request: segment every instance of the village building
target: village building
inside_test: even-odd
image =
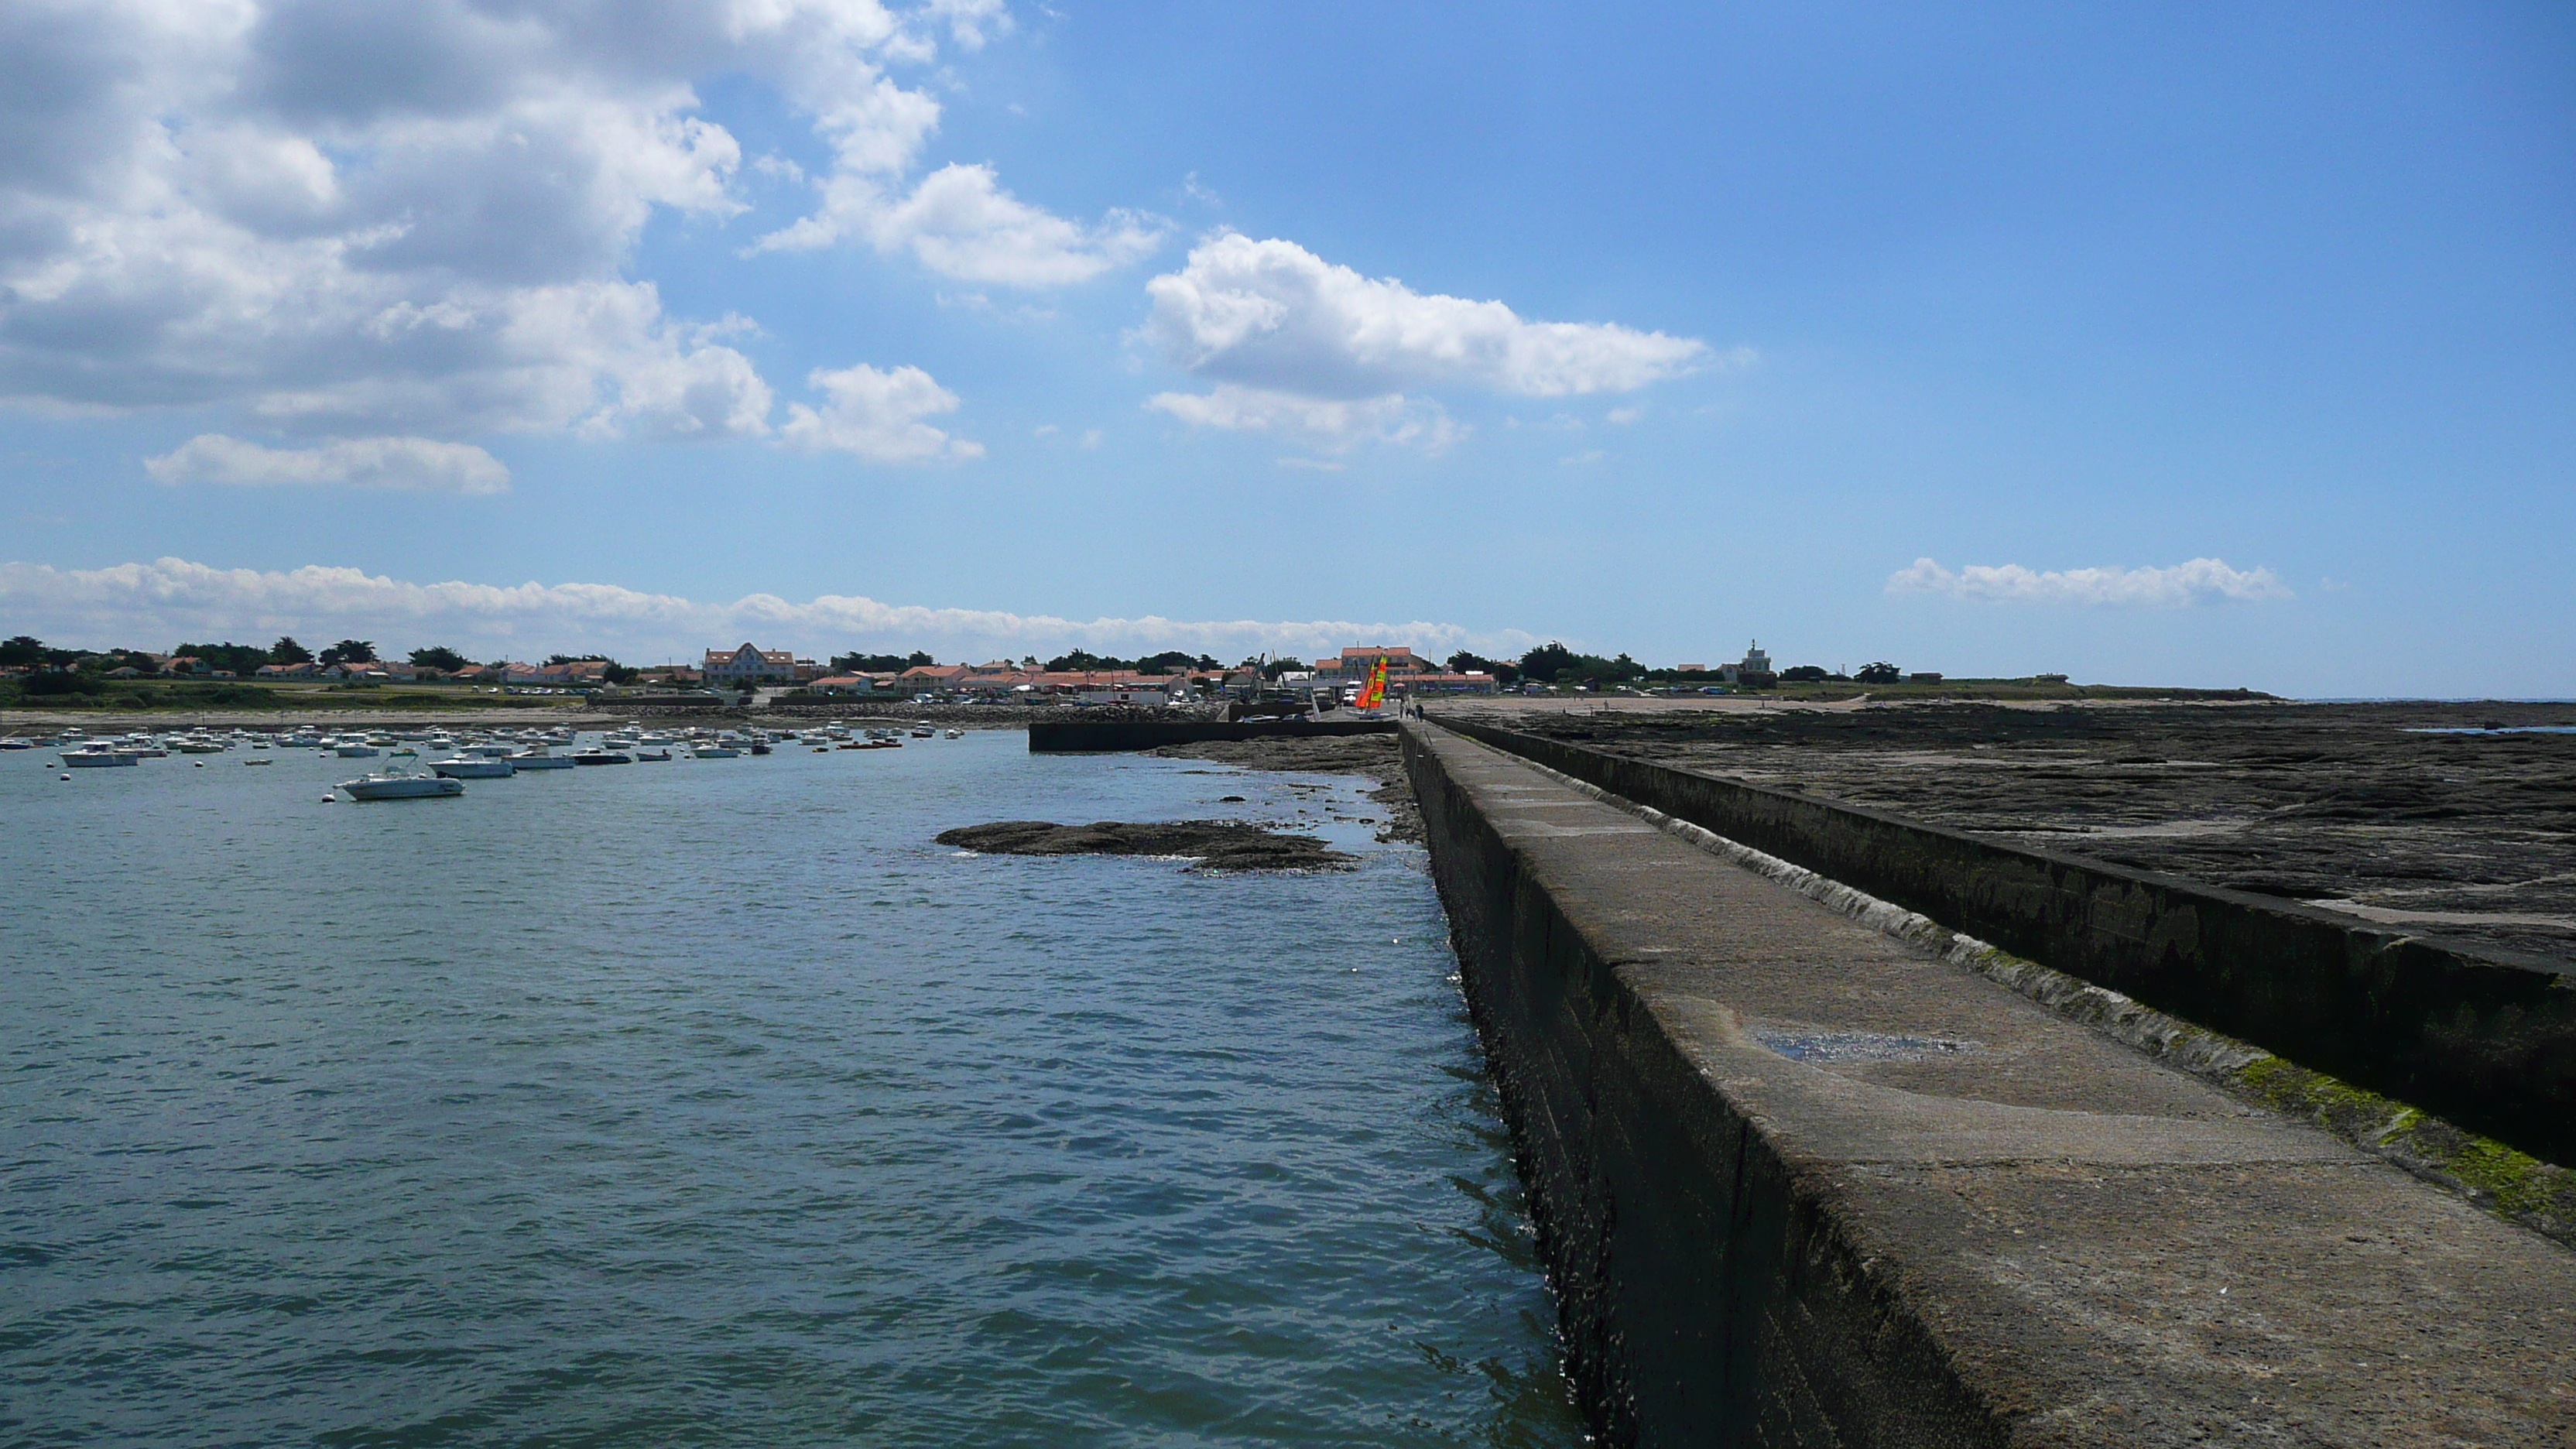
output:
[[[973,672],[965,665],[924,665],[908,668],[897,676],[898,688],[913,693],[954,693],[959,683]]]
[[[747,641],[730,651],[706,650],[702,666],[703,676],[708,683],[744,686],[767,682],[791,682],[797,679],[799,662],[790,650],[762,650]]]

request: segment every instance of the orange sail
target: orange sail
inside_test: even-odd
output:
[[[1376,709],[1383,706],[1388,662],[1384,656],[1379,656],[1365,684],[1355,702],[1355,707],[1361,709]]]

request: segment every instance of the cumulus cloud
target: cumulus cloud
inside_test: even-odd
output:
[[[2167,567],[2101,567],[2059,571],[2036,571],[2021,565],[1970,565],[1954,573],[1927,556],[1890,576],[1886,586],[1889,593],[1931,593],[1978,601],[2142,607],[2178,607],[2216,601],[2254,602],[2295,597],[2270,569],[2237,570],[2220,559],[2204,557]]]
[[[822,595],[801,603],[758,593],[721,603],[584,583],[493,585],[465,582],[415,583],[344,567],[311,566],[285,571],[228,570],[175,558],[89,570],[0,562],[0,608],[17,628],[66,645],[98,647],[210,637],[267,638],[281,632],[324,637],[369,637],[392,649],[443,643],[477,657],[596,651],[634,660],[692,659],[705,647],[729,647],[746,639],[812,654],[852,648],[929,648],[943,658],[983,658],[1081,647],[1114,655],[1182,648],[1231,660],[1264,651],[1310,658],[1359,642],[1401,642],[1436,656],[1464,647],[1488,654],[1518,654],[1540,641],[1520,630],[1479,631],[1437,622],[1178,620],[1160,617],[1075,619],[1001,611],[893,605],[856,595]]]
[[[981,457],[985,451],[979,443],[956,439],[920,419],[956,410],[960,403],[957,395],[939,386],[925,370],[904,365],[885,372],[862,363],[842,371],[816,370],[808,381],[828,399],[821,408],[792,404],[782,434],[787,441],[810,451],[843,450],[870,461],[896,463]]]
[[[1634,390],[1705,364],[1712,355],[1704,342],[1610,324],[1530,321],[1502,303],[1416,292],[1395,278],[1375,279],[1326,261],[1293,242],[1226,233],[1194,247],[1182,269],[1147,282],[1152,311],[1140,334],[1176,365],[1254,398],[1304,398],[1401,411],[1410,392],[1453,384],[1513,396],[1550,397]],[[1287,410],[1279,403],[1250,409],[1212,394],[1191,420],[1214,426],[1276,430]],[[1406,440],[1430,443],[1437,432],[1424,428]],[[1164,395],[1151,404],[1183,416]]]
[[[1209,395],[1165,392],[1149,398],[1146,405],[1192,425],[1274,434],[1330,452],[1342,452],[1366,440],[1417,446],[1430,453],[1442,452],[1466,433],[1435,403],[1397,394],[1350,400],[1310,397],[1287,392],[1220,384]]]
[[[1001,187],[989,166],[950,164],[925,176],[908,194],[893,193],[877,177],[845,165],[822,183],[822,204],[815,213],[760,240],[760,250],[800,250],[826,246],[845,239],[863,239],[883,253],[908,253],[931,271],[960,280],[1026,288],[1060,286],[1083,281],[1150,255],[1167,235],[1166,224],[1146,214],[1118,208],[1088,227],[1018,200]]]
[[[1366,397],[1452,381],[1533,398],[1632,390],[1683,372],[1709,356],[1703,342],[1609,324],[1532,322],[1502,303],[1416,293],[1396,279],[1367,279],[1349,267],[1330,264],[1292,242],[1224,234],[1195,247],[1181,271],[1152,278],[1146,287],[1154,308],[1144,330],[1172,361],[1198,374],[1244,385],[1330,397]]]
[[[236,486],[325,485],[482,495],[507,492],[511,476],[505,465],[478,446],[413,437],[378,437],[337,441],[320,447],[278,449],[220,434],[201,434],[169,453],[144,460],[148,475],[165,484],[207,483]]]
[[[0,111],[10,143],[0,155],[0,402],[60,412],[230,405],[270,429],[325,437],[570,432],[583,437],[742,438],[769,434],[773,393],[728,330],[669,317],[653,284],[624,274],[645,225],[658,211],[720,224],[742,212],[739,141],[700,112],[697,79],[742,75],[784,97],[833,149],[832,185],[857,177],[891,199],[859,215],[865,238],[956,274],[1036,286],[1077,279],[1142,253],[1153,227],[1120,214],[1083,228],[1009,194],[987,167],[948,168],[904,186],[940,116],[939,103],[889,70],[932,63],[942,42],[971,49],[1010,29],[1002,0],[941,0],[899,12],[876,0],[719,0],[626,7],[562,0],[351,5],[319,0],[28,4],[0,6]]]

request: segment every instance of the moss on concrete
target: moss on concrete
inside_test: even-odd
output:
[[[2221,1076],[2220,1080],[2268,1106],[2315,1122],[2345,1140],[2458,1192],[2491,1212],[2576,1246],[2576,1172],[2538,1159],[2495,1140],[2471,1134],[2415,1108],[2274,1056],[2263,1056]]]

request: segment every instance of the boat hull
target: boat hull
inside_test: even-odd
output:
[[[460,797],[466,790],[462,782],[442,777],[405,776],[385,779],[360,779],[341,783],[337,788],[350,794],[354,800],[367,801],[398,799]]]

